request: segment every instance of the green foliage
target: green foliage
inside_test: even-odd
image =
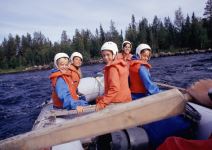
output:
[[[207,33],[208,40],[207,42],[210,47],[212,47],[212,0],[208,0],[206,3],[206,5],[204,15],[205,16],[204,23],[203,23]]]
[[[183,23],[184,25],[184,19],[183,15],[182,10],[180,7],[179,9],[175,11],[175,18],[174,23],[177,30],[180,31],[182,28]]]
[[[205,12],[204,13],[204,17],[205,15],[208,20],[212,20],[212,0],[208,0],[206,3]]]
[[[191,17],[188,16],[184,19],[181,8],[175,11],[175,19],[173,24],[169,17],[165,17],[163,22],[159,17],[155,16],[151,25],[146,18],[143,18],[137,22],[133,14],[131,18],[131,22],[124,32],[126,37],[123,37],[123,32],[116,29],[115,22],[111,20],[109,32],[104,30],[101,24],[93,35],[89,30],[81,30],[76,29],[72,39],[69,38],[68,33],[64,30],[61,34],[61,41],[53,43],[40,32],[34,32],[33,35],[28,33],[22,36],[16,35],[14,37],[10,34],[0,45],[0,70],[5,69],[11,69],[22,68],[28,66],[53,64],[54,55],[59,52],[65,52],[70,56],[73,52],[77,51],[83,54],[84,60],[85,63],[91,61],[100,57],[100,49],[103,43],[107,41],[114,41],[118,46],[120,50],[123,40],[128,40],[132,42],[134,52],[138,44],[143,43],[148,43],[152,48],[154,53],[163,51],[165,52],[177,50],[203,49],[212,47],[212,16],[211,12],[212,4],[212,0],[208,0],[206,4],[204,16],[207,18],[197,18],[193,12]]]

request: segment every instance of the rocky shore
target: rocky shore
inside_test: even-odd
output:
[[[41,66],[43,65],[37,65],[39,66],[36,65],[34,66],[25,68],[23,71],[27,71],[40,70],[45,70],[50,69],[50,65],[45,65]]]
[[[184,55],[195,54],[204,53],[208,53],[212,52],[212,49],[210,48],[206,50],[197,50],[199,49],[191,50],[184,51],[174,52],[164,52],[154,53],[152,57],[162,57],[173,56]]]

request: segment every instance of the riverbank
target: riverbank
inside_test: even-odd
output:
[[[43,70],[47,70],[52,68],[54,66],[51,64],[49,65],[42,65],[27,67],[20,67],[13,69],[0,69],[0,75],[3,74],[9,74],[23,72],[29,72]],[[153,53],[152,58],[163,57],[173,56],[186,55],[196,54],[207,53],[211,53],[212,51],[212,49],[210,48],[206,50],[196,50],[198,49],[192,50],[183,51],[171,52],[172,51],[165,52]],[[104,61],[100,58],[95,58],[97,59],[93,59],[88,61],[83,64],[84,65],[89,65],[101,63]]]
[[[206,50],[197,50],[199,49],[191,50],[182,51],[172,52],[168,51],[170,52],[163,52],[155,53],[151,56],[154,57],[152,58],[157,57],[155,58],[160,57],[175,56],[184,55],[196,54],[207,53],[211,53],[212,51],[212,49],[210,48]]]
[[[52,65],[45,65],[41,66],[43,65],[39,65],[37,66],[36,64],[35,66],[27,67],[23,67],[23,66],[15,68],[16,69],[0,69],[0,75],[5,74],[10,74],[24,72],[30,72],[42,70],[47,70],[51,68],[50,66]]]

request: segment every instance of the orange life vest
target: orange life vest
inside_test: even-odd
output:
[[[132,54],[125,55],[122,53],[118,53],[117,55],[117,59],[123,59],[125,61],[130,61],[132,57]]]
[[[105,66],[104,71],[104,78],[105,88],[105,92],[103,96],[98,98],[97,100],[97,104],[99,103],[103,108],[107,105],[111,103],[129,102],[130,101],[132,100],[130,91],[128,83],[129,69],[128,71],[127,63],[120,59],[115,59],[113,62]]]
[[[71,72],[69,69],[66,73],[63,73],[59,71],[52,73],[49,78],[50,78],[51,82],[52,90],[52,95],[51,97],[53,101],[53,105],[59,108],[62,108],[63,107],[63,103],[62,102],[59,98],[56,92],[55,88],[57,80],[59,77],[63,78],[63,79],[67,85],[71,95],[74,100],[78,100],[78,96],[76,90],[75,85],[72,79]]]
[[[151,68],[151,65],[146,62],[139,60],[134,60],[130,62],[129,75],[130,73],[130,87],[131,93],[144,93],[144,94],[146,93],[146,89],[142,80],[139,75],[139,69],[141,65],[143,65],[149,69]]]
[[[76,92],[78,87],[81,77],[81,73],[80,68],[78,70],[75,66],[71,65],[70,64],[69,68],[71,76],[73,83],[73,87]],[[76,95],[78,94],[76,93],[75,93]]]

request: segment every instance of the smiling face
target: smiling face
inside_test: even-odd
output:
[[[73,65],[76,67],[80,67],[82,64],[82,59],[80,57],[76,56],[73,58],[72,66]]]
[[[59,70],[63,71],[67,70],[68,66],[68,58],[61,58],[57,60],[57,65]]]
[[[147,61],[146,62],[150,59],[151,53],[151,51],[147,49],[142,51],[141,51],[140,55],[140,59],[143,61]]]
[[[123,52],[126,54],[130,54],[131,50],[131,44],[127,43],[126,44],[123,48]]]
[[[104,50],[100,52],[102,53],[101,54],[104,62],[107,64],[112,61],[113,61],[113,55],[112,51],[108,50]]]

